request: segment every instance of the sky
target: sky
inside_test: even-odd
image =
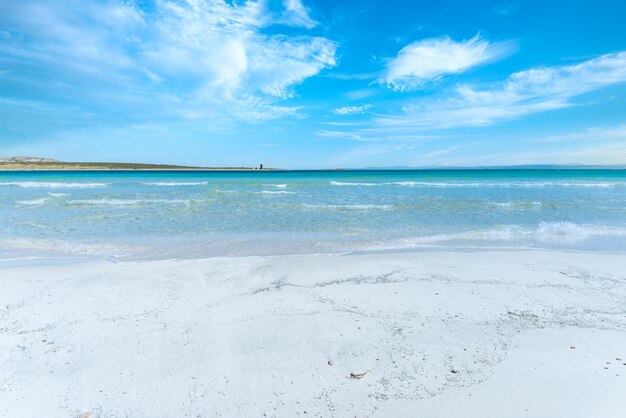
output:
[[[99,161],[165,163],[210,166],[266,166],[286,168],[311,168],[471,166],[543,164],[626,164],[626,3],[622,0],[518,1],[324,0],[1,0],[0,5],[0,156],[29,155],[71,161]]]

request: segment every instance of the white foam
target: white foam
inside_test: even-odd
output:
[[[513,202],[490,202],[491,205],[498,207],[506,208],[510,208],[513,207]]]
[[[536,208],[542,206],[542,202],[533,201],[533,202],[518,201],[516,202],[512,201],[502,202],[490,201],[489,205],[497,207],[506,209],[521,208]]]
[[[417,237],[398,239],[381,242],[367,247],[372,250],[388,250],[417,248],[435,244],[442,245],[456,242],[473,243],[478,244],[487,242],[509,242],[514,245],[525,247],[529,244],[536,243],[565,243],[572,244],[595,238],[626,237],[626,228],[587,224],[577,224],[569,222],[542,222],[536,227],[523,227],[515,225],[504,225],[493,228],[481,230],[466,231],[457,233],[428,235]]]
[[[503,187],[507,188],[514,187],[530,188],[537,187],[570,187],[593,188],[609,188],[619,186],[626,186],[626,182],[561,182],[539,181],[511,182],[463,182],[465,181],[453,182],[407,181],[385,182],[374,183],[368,182],[348,182],[330,181],[331,186],[365,186],[369,187],[376,186],[394,186],[417,187],[438,187],[442,188],[455,187]]]
[[[541,222],[535,232],[535,237],[541,241],[558,241],[575,242],[597,237],[626,237],[626,229],[622,228],[584,224],[577,224],[569,222]]]
[[[174,187],[181,186],[197,186],[210,184],[207,182],[149,182],[147,183],[142,183],[143,185],[154,186]]]
[[[268,187],[285,188],[289,185],[285,184],[266,184],[262,186]]]
[[[48,192],[48,195],[54,197],[59,197],[66,196],[69,194],[65,193],[58,193]]]
[[[272,195],[285,194],[294,194],[297,192],[285,191],[269,191],[263,190],[265,191],[257,192],[255,193],[264,194]]]
[[[69,183],[63,182],[2,182],[0,186],[13,186],[25,188],[50,188],[54,189],[61,188],[73,188],[77,189],[88,188],[95,188],[106,187],[110,184],[106,183],[83,183],[73,182]]]
[[[182,199],[109,199],[103,198],[101,199],[93,199],[71,200],[67,201],[68,204],[73,205],[102,206],[137,206],[151,204],[190,204],[192,200]]]
[[[389,183],[372,183],[352,182],[346,182],[332,181],[329,183],[333,186],[379,186],[387,184],[391,184]]]
[[[350,210],[359,210],[382,209],[390,209],[394,206],[390,205],[383,205],[361,204],[345,204],[343,205],[339,204],[317,205],[305,204],[300,205],[305,208],[316,209],[327,209]]]
[[[40,198],[36,199],[28,200],[17,201],[18,204],[25,205],[42,205],[46,203],[46,202],[50,200],[50,198]]]

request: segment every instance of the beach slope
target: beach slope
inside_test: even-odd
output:
[[[247,416],[385,417],[389,416],[522,417],[626,416],[626,281],[623,255],[548,251],[482,252],[427,252],[338,256],[312,256],[221,258],[203,260],[73,264],[6,268],[0,271],[0,416],[92,417]]]

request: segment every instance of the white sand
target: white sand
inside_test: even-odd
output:
[[[92,417],[259,417],[263,416],[412,417],[622,417],[626,416],[626,292],[626,255],[612,254],[544,252],[413,253],[339,256],[232,258],[174,262],[108,263],[23,267],[0,270],[0,417],[71,417],[90,413]],[[350,378],[351,373],[365,373],[361,379]]]

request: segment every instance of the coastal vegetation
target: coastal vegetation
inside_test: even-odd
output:
[[[128,163],[100,162],[66,162],[43,158],[33,157],[11,157],[9,158],[0,159],[0,170],[86,170],[228,170],[251,171],[262,169],[263,170],[276,170],[271,168],[241,167],[211,167],[191,166],[160,164]]]

